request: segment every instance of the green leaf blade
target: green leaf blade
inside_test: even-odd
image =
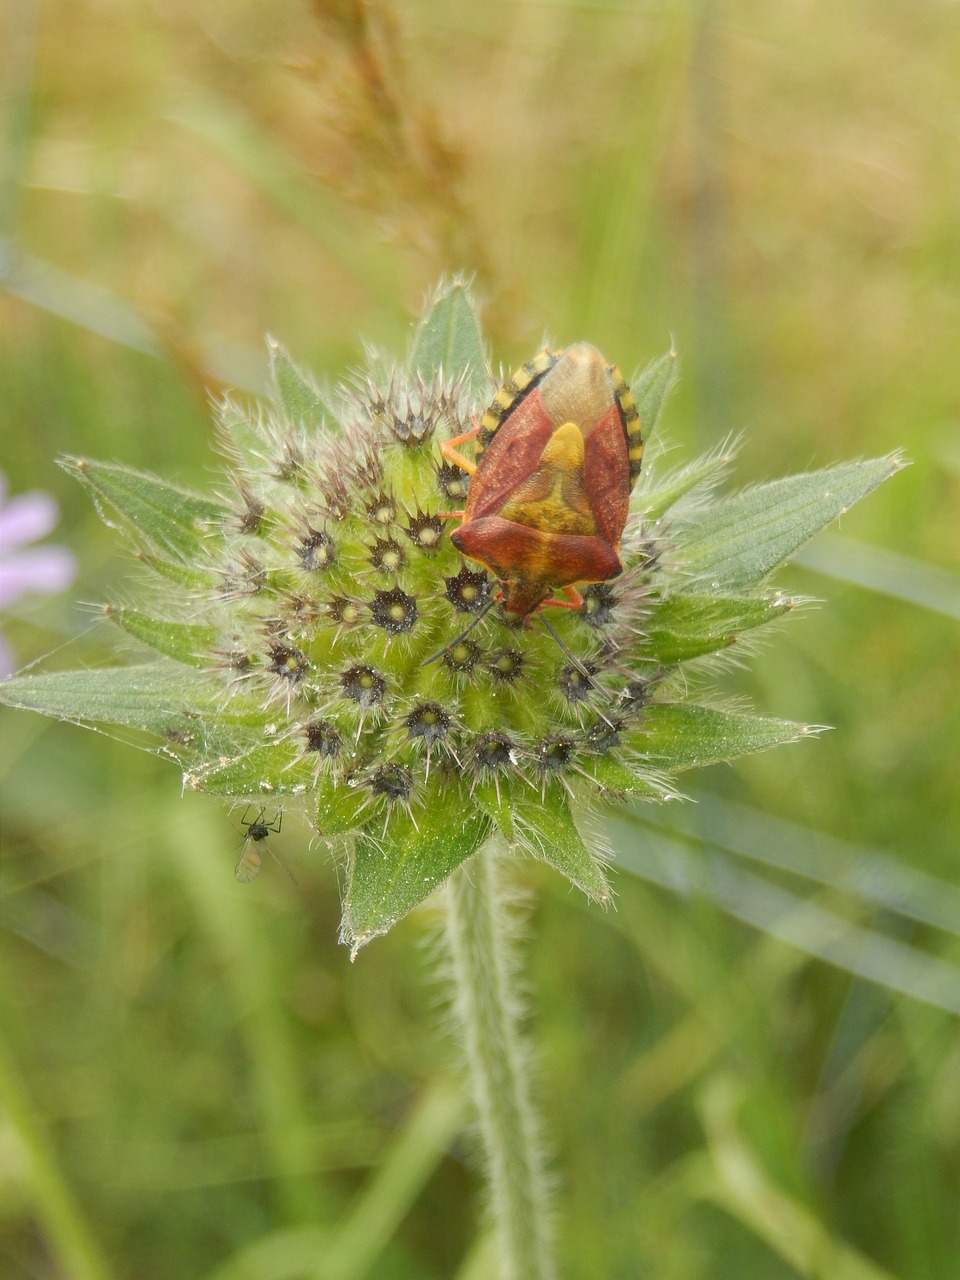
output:
[[[226,453],[241,467],[250,471],[262,471],[267,467],[270,448],[263,425],[252,412],[228,395],[217,405],[217,418],[220,438]]]
[[[875,459],[844,463],[815,472],[787,477],[732,495],[680,523],[677,540],[682,547],[682,562],[688,589],[696,591],[736,592],[761,582],[818,531],[836,519],[905,464],[897,454]]]
[[[651,767],[671,772],[722,762],[816,735],[820,728],[749,713],[693,704],[654,703],[645,711],[642,727],[626,736],[627,743],[640,753]]]
[[[470,294],[462,280],[458,278],[439,290],[431,306],[419,324],[414,338],[410,364],[411,370],[428,379],[441,373],[448,378],[456,374],[463,374],[471,392],[477,396],[486,395],[489,382],[488,366],[482,333],[476,308]]]
[[[643,515],[645,523],[655,522],[682,499],[695,490],[707,490],[720,483],[735,453],[732,443],[728,442],[720,448],[684,466],[667,473],[662,479],[655,478],[649,470],[642,473],[639,485],[638,506]]]
[[[768,598],[700,595],[693,593],[684,593],[667,597],[652,615],[647,637],[652,653],[661,664],[670,665],[713,653],[736,644],[744,632],[770,624],[795,607],[795,601],[783,596]]]
[[[176,662],[204,670],[210,666],[210,655],[217,642],[217,632],[214,627],[203,624],[194,624],[154,618],[136,609],[118,606],[107,606],[105,612],[110,621],[144,644]]]
[[[656,429],[666,399],[676,382],[677,376],[677,353],[672,349],[653,362],[634,380],[632,389],[639,416],[644,440],[648,439]]]
[[[601,857],[589,850],[576,826],[567,796],[555,785],[545,804],[539,797],[531,798],[514,794],[512,812],[516,846],[557,870],[594,901],[606,904],[610,899],[609,885]]]
[[[664,779],[646,770],[640,771],[635,764],[628,764],[609,753],[583,762],[581,767],[599,791],[602,797],[613,799],[628,797],[653,800],[660,802],[676,797],[676,792]]]
[[[271,377],[278,401],[290,423],[296,427],[318,428],[324,425],[325,416],[324,405],[317,390],[291,359],[284,347],[272,339],[268,339]]]
[[[200,567],[208,560],[202,540],[220,526],[230,513],[221,503],[168,484],[156,477],[121,465],[83,459],[63,458],[60,462],[61,467],[80,481],[90,492],[105,523],[115,527],[104,511],[104,506],[117,513],[153,548],[173,561],[196,571],[199,581],[207,576]]]
[[[323,837],[340,836],[354,831],[362,824],[364,815],[364,793],[344,780],[338,781],[330,775],[320,775],[312,793],[316,806],[316,825],[318,833]]]
[[[294,738],[287,737],[258,745],[227,760],[219,759],[192,772],[186,778],[187,785],[196,790],[221,796],[247,799],[304,794],[313,783],[314,771]]]
[[[163,739],[172,755],[194,761],[208,755],[236,754],[249,739],[251,729],[260,729],[263,713],[234,699],[225,706],[223,685],[168,660],[144,665],[87,671],[59,672],[17,677],[0,684],[0,702],[77,724],[89,726],[102,724],[140,730]]]
[[[492,778],[486,777],[478,780],[473,790],[473,799],[495,824],[501,834],[508,843],[512,843],[515,835],[509,785],[505,783],[498,787]]]
[[[453,796],[448,785],[441,796],[439,789],[415,812],[416,826],[410,814],[394,811],[383,835],[358,835],[350,863],[342,926],[343,939],[356,951],[375,937],[384,934],[446,880],[450,874],[479,848],[490,833],[490,819],[465,797]]]

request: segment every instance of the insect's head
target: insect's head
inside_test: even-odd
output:
[[[537,578],[521,576],[504,580],[502,607],[506,613],[524,616],[531,614],[554,589],[552,585]]]

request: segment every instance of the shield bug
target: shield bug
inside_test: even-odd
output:
[[[505,611],[523,616],[547,603],[576,608],[583,602],[574,584],[607,581],[623,572],[618,550],[628,513],[630,494],[640,470],[643,449],[639,416],[630,389],[616,365],[608,364],[596,348],[585,342],[556,351],[543,350],[503,384],[475,429],[440,445],[443,457],[472,475],[465,509],[451,540],[463,555],[484,565],[500,580]],[[472,462],[456,447],[468,440],[476,442]],[[551,599],[556,590],[564,590],[566,601]]]

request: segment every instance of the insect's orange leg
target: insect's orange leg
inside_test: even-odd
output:
[[[476,474],[476,464],[463,456],[455,446],[474,439],[479,429],[479,425],[474,425],[470,430],[462,434],[440,442],[440,451],[443,458],[464,470],[470,475]]]
[[[462,521],[465,516],[465,510],[458,510],[460,511],[444,512],[439,511],[434,514],[441,519],[458,519]]]
[[[549,606],[574,610],[579,609],[583,603],[583,598],[579,592],[573,586],[565,586],[562,589],[568,600],[561,600],[551,597],[548,598],[543,601],[541,607]]]

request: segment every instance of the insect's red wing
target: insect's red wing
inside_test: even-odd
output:
[[[535,470],[554,427],[541,402],[539,393],[535,388],[512,410],[495,433],[484,451],[475,474],[471,480],[465,514],[466,522],[499,512],[510,493]]]
[[[622,566],[614,550],[602,540],[595,537],[552,533],[530,528],[495,515],[462,524],[453,536],[454,545],[466,555],[484,564],[502,580],[523,577],[553,586],[577,582],[606,580],[620,573]],[[522,575],[516,571],[522,567]]]
[[[619,408],[614,403],[599,419],[586,437],[584,449],[584,484],[589,503],[597,525],[597,534],[614,549],[618,549],[629,510],[630,490],[630,469],[624,428]]]

